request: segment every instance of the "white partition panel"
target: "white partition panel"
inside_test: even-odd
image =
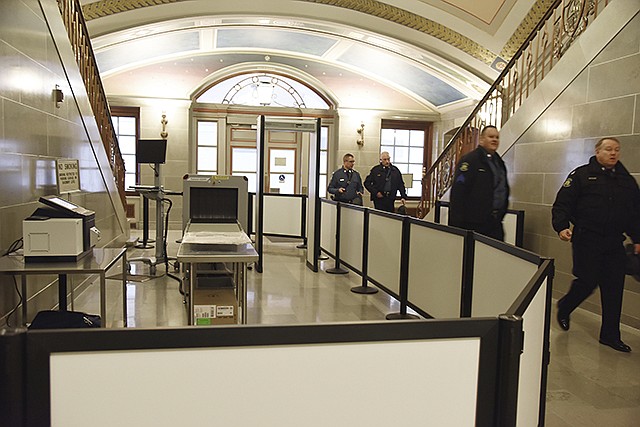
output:
[[[511,244],[515,246],[516,244],[517,222],[518,217],[517,214],[511,213],[507,213],[503,220],[503,227],[505,235],[504,238],[505,243]]]
[[[368,276],[375,280],[397,295],[399,295],[400,263],[402,236],[402,222],[401,220],[373,214],[370,214],[369,225]]]
[[[300,197],[274,196],[264,195],[264,233],[279,234],[283,235],[298,236],[301,234],[302,222],[302,213],[303,199]]]
[[[549,283],[545,280],[523,315],[523,322],[524,338],[523,353],[520,359],[517,418],[517,427],[529,426],[534,427],[542,424],[539,420],[539,413],[541,393],[541,385],[544,350],[546,298]]]
[[[258,347],[238,347],[141,351],[121,351],[57,354],[51,355],[51,425],[58,426],[205,426],[389,426],[398,424],[400,415],[403,425],[440,426],[475,426],[480,340],[476,338],[459,339],[347,343]],[[381,366],[393,366],[393,370],[380,370]]]
[[[475,245],[472,308],[471,317],[496,316],[506,312],[522,291],[537,270],[538,265],[488,245],[479,241],[475,241]]]
[[[320,244],[321,248],[331,254],[335,255],[336,222],[337,220],[337,206],[333,204],[321,202],[321,229]]]
[[[362,248],[363,238],[364,214],[364,210],[348,209],[341,209],[341,231],[340,256],[341,260],[347,263],[356,269],[361,271],[362,267]]]
[[[408,301],[425,311],[430,315],[436,318],[460,318],[460,311],[462,288],[463,254],[464,250],[464,236],[449,233],[411,223],[410,242],[409,274]]]

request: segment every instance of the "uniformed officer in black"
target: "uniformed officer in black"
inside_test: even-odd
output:
[[[595,154],[586,165],[581,166],[570,173],[558,193],[552,209],[552,225],[562,241],[571,241],[573,254],[573,274],[575,278],[568,293],[558,301],[557,321],[563,330],[570,330],[570,315],[599,285],[601,294],[602,320],[599,342],[621,352],[630,352],[631,348],[622,341],[620,335],[620,320],[624,287],[625,267],[624,232],[634,240],[636,254],[640,251],[640,191],[636,181],[619,161],[620,143],[616,138],[603,138],[595,145]]]
[[[502,222],[508,208],[509,188],[505,164],[496,151],[499,146],[499,132],[495,126],[486,126],[480,134],[478,147],[473,151],[463,156],[456,168],[450,195],[449,225],[474,231],[498,240],[504,240],[504,232]]]
[[[352,203],[362,205],[362,197],[364,190],[361,178],[358,172],[353,169],[355,162],[353,154],[348,153],[343,156],[343,166],[334,172],[330,181],[327,191],[332,194],[335,201],[346,203]]]
[[[364,183],[366,189],[370,192],[371,198],[376,209],[389,212],[394,212],[394,206],[397,193],[400,192],[402,206],[405,206],[407,196],[402,175],[399,169],[390,163],[390,154],[385,151],[380,154],[380,163],[372,168]]]

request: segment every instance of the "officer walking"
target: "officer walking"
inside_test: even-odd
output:
[[[328,193],[332,194],[335,201],[362,205],[362,197],[364,190],[361,177],[358,172],[353,169],[355,162],[354,154],[348,153],[343,156],[343,167],[336,170],[333,174],[327,189]]]
[[[474,231],[498,240],[504,240],[504,231],[502,222],[508,208],[509,188],[505,164],[497,152],[499,145],[499,132],[495,126],[489,125],[481,130],[478,147],[473,151],[463,156],[456,168],[450,195],[449,225]]]
[[[620,325],[625,273],[624,232],[633,239],[635,253],[640,253],[640,191],[636,181],[619,161],[620,153],[620,144],[617,138],[600,139],[595,146],[595,156],[591,157],[589,163],[581,166],[571,172],[558,192],[552,210],[552,224],[560,239],[572,242],[574,280],[568,293],[558,301],[557,320],[562,330],[570,330],[570,314],[599,286],[601,295],[602,321],[599,337],[599,342],[621,352],[630,352],[631,348],[621,340]]]
[[[370,192],[371,198],[376,209],[389,212],[394,212],[394,204],[397,193],[400,192],[402,205],[405,205],[407,196],[402,175],[399,169],[390,163],[390,154],[385,151],[380,154],[380,163],[372,168],[364,183],[366,189]]]

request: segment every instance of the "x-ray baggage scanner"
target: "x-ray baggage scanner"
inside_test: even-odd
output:
[[[202,318],[196,319],[196,288],[202,288],[206,285],[225,287],[230,282],[234,288],[241,316],[241,323],[246,323],[246,284],[247,264],[258,260],[258,255],[246,231],[248,222],[248,179],[242,176],[202,175],[185,175],[183,182],[183,234],[177,257],[179,262],[187,264],[189,273],[185,278],[188,282],[188,313],[189,324],[194,325]],[[198,315],[202,314],[199,306]],[[214,317],[208,320],[215,322]]]

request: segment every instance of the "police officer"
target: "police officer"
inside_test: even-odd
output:
[[[640,191],[636,181],[619,161],[621,143],[615,138],[603,138],[595,144],[595,154],[586,165],[581,166],[571,172],[558,192],[552,210],[552,224],[560,239],[572,242],[574,280],[569,291],[558,303],[557,320],[562,330],[570,330],[570,315],[599,285],[601,294],[602,322],[599,337],[600,343],[622,352],[630,352],[631,348],[622,341],[620,335],[620,320],[624,287],[625,267],[624,233],[628,234],[635,243],[634,249],[636,253],[640,251]]]
[[[334,172],[330,181],[327,191],[332,194],[335,201],[346,203],[352,203],[362,205],[362,197],[364,190],[361,178],[358,172],[353,169],[355,162],[354,154],[348,153],[343,156],[343,166]]]
[[[449,225],[474,231],[498,240],[504,240],[504,232],[502,222],[508,208],[509,188],[505,164],[497,152],[499,145],[499,133],[496,127],[490,125],[481,130],[478,146],[475,150],[463,156],[456,168],[450,195]]]
[[[370,192],[371,198],[376,209],[394,213],[394,204],[397,193],[400,192],[401,198],[401,204],[405,206],[407,196],[402,175],[399,169],[390,163],[390,154],[385,151],[380,154],[380,163],[372,168],[364,183],[366,189]]]

